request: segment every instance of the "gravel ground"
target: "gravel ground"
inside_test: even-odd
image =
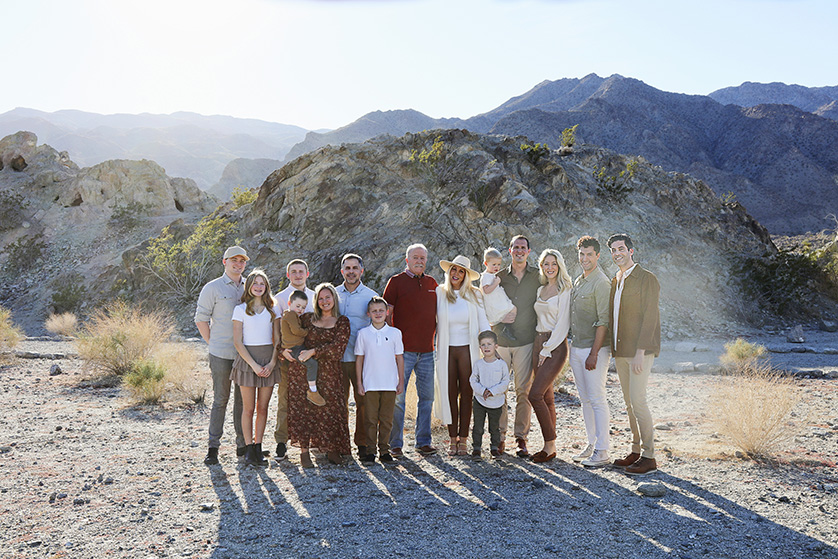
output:
[[[714,434],[706,416],[706,401],[717,379],[703,363],[716,364],[722,341],[698,343],[695,351],[668,341],[650,382],[649,399],[658,426],[659,472],[635,479],[611,468],[585,469],[570,461],[584,434],[575,387],[568,381],[557,395],[559,460],[539,466],[508,455],[498,460],[438,456],[423,458],[411,450],[394,466],[331,465],[315,453],[316,469],[301,470],[298,451],[292,448],[289,459],[259,470],[237,464],[229,424],[223,439],[220,466],[204,467],[208,408],[175,406],[134,407],[120,389],[90,387],[82,362],[72,357],[72,343],[28,339],[19,349],[59,358],[7,358],[0,362],[0,382],[5,398],[0,440],[0,557],[244,557],[257,554],[270,557],[551,557],[838,557],[838,379],[801,377],[796,381],[805,397],[794,418],[800,429],[793,443],[769,463],[737,458],[734,449]],[[610,374],[608,391],[612,412],[612,456],[621,458],[631,440],[616,377]],[[785,368],[838,370],[838,357],[813,354],[775,354]],[[532,451],[540,448],[541,436],[533,417]],[[809,341],[817,347],[835,343],[835,334]],[[643,496],[648,483],[664,492],[660,497]],[[444,449],[443,432],[435,430],[435,445]],[[64,373],[50,377],[53,364],[59,365]],[[273,429],[273,405],[267,430]]]

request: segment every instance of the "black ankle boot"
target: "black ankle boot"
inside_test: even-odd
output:
[[[245,459],[245,464],[254,466],[258,466],[258,459],[255,453],[256,452],[255,445],[251,444],[246,446]]]
[[[264,457],[262,449],[262,443],[257,443],[253,445],[254,449],[254,456],[256,460],[256,465],[261,466],[267,466],[268,462]]]

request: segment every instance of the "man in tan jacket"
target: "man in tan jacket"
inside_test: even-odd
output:
[[[631,453],[613,463],[618,467],[624,467],[627,474],[642,475],[657,470],[654,450],[654,429],[653,420],[646,399],[646,390],[654,359],[660,352],[661,331],[660,327],[659,296],[660,286],[656,276],[633,261],[634,248],[631,238],[625,234],[611,235],[607,242],[614,262],[620,269],[612,281],[610,290],[611,348],[625,401],[633,437]]]

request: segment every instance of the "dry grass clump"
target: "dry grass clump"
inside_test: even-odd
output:
[[[788,418],[792,410],[801,398],[800,392],[795,386],[792,378],[786,377],[766,363],[759,363],[752,359],[748,364],[729,370],[729,374],[721,378],[710,402],[710,411],[715,420],[717,430],[748,455],[755,457],[769,456],[795,435],[796,427]]]
[[[0,307],[0,349],[12,349],[17,346],[17,345],[24,336],[23,332],[13,324],[11,317],[11,311],[3,307]]]
[[[720,362],[726,369],[733,370],[744,368],[753,365],[766,354],[766,349],[763,345],[748,342],[741,337],[724,345],[725,353],[720,356]]]
[[[166,342],[173,333],[173,326],[170,320],[160,313],[145,313],[120,301],[111,304],[93,315],[79,336],[77,343],[81,358],[100,371],[119,380],[141,403],[156,403],[167,393],[180,393],[192,391],[190,377],[198,360],[194,352]]]
[[[77,318],[75,314],[70,312],[58,314],[51,314],[45,322],[45,329],[51,333],[67,337],[72,337],[76,335],[77,329]]]

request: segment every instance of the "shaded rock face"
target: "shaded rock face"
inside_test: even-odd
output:
[[[109,161],[87,168],[79,168],[65,152],[59,152],[47,145],[38,145],[36,136],[29,132],[20,132],[0,139],[0,160],[5,164],[0,173],[0,212],[4,223],[0,230],[0,273],[6,287],[0,295],[0,304],[13,309],[15,321],[29,332],[38,332],[51,305],[53,295],[67,286],[88,289],[79,311],[87,301],[109,296],[95,280],[107,267],[119,265],[121,254],[125,249],[159,233],[166,224],[180,217],[193,223],[213,210],[218,202],[200,190],[191,179],[168,177],[162,167],[150,161]],[[16,171],[14,162],[20,158],[26,165]]]
[[[207,192],[222,200],[227,200],[235,188],[240,187],[245,190],[252,188],[258,188],[271,173],[282,166],[282,162],[274,159],[248,159],[240,158],[232,161],[226,166],[218,183],[209,188]]]
[[[604,245],[600,263],[611,277],[616,271],[604,243],[609,235],[618,232],[630,233],[636,241],[636,260],[659,276],[662,286],[662,311],[667,332],[724,329],[725,322],[753,307],[742,300],[732,276],[732,260],[739,255],[761,255],[776,251],[766,231],[738,205],[723,205],[708,186],[683,174],[668,174],[641,161],[630,183],[634,189],[622,203],[611,201],[598,194],[592,170],[605,167],[616,173],[625,168],[627,159],[607,150],[581,147],[569,158],[551,154],[532,164],[519,146],[527,139],[478,135],[462,130],[442,130],[369,141],[364,144],[322,148],[298,158],[268,177],[256,202],[241,218],[241,232],[253,263],[275,273],[274,283],[290,258],[303,257],[310,263],[313,281],[340,281],[339,262],[342,254],[355,251],[365,257],[365,282],[380,292],[390,276],[404,269],[404,248],[415,241],[425,243],[430,251],[428,273],[442,279],[438,261],[462,254],[470,258],[474,268],[481,269],[483,250],[490,245],[504,250],[513,234],[525,234],[530,240],[532,265],[543,248],[556,248],[562,252],[573,276],[579,273],[574,242],[584,234],[594,235]],[[432,165],[413,162],[410,155],[429,150],[436,138],[443,142],[443,156]]]

